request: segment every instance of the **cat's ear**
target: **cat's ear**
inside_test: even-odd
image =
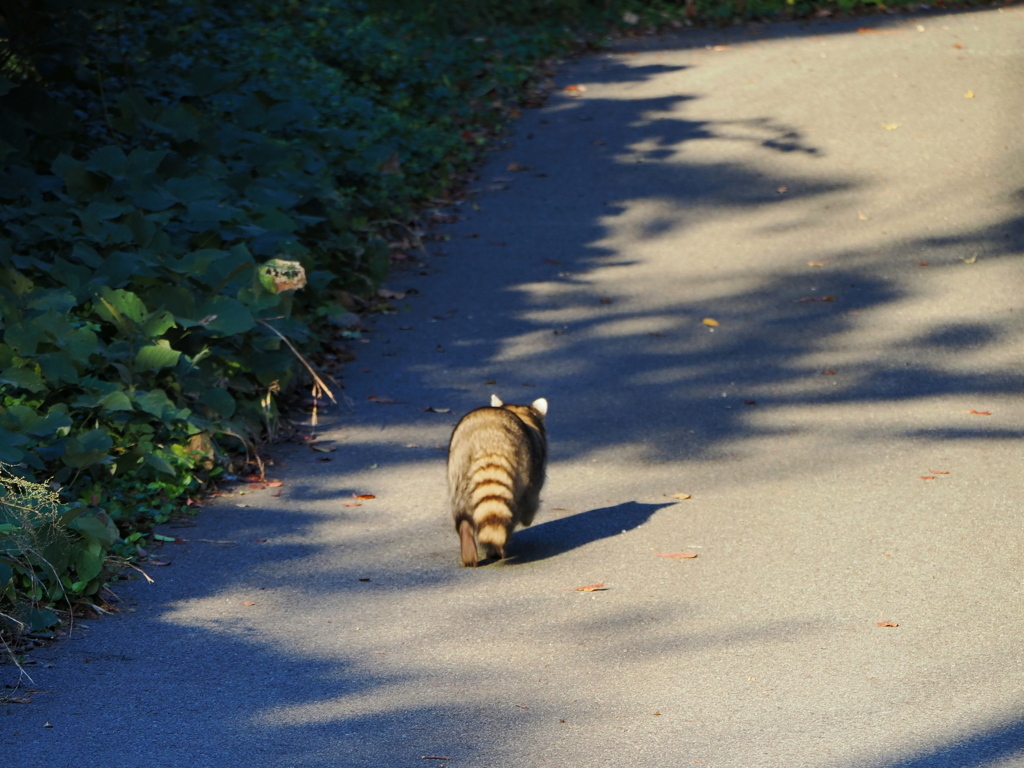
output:
[[[500,399],[496,394],[492,394],[490,403],[491,407],[502,407],[503,403]]]
[[[532,403],[532,407],[537,411],[543,416],[545,416],[547,412],[548,408],[548,401],[544,398],[539,398]]]

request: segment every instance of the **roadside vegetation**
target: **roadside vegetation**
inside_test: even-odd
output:
[[[599,44],[608,34],[638,34],[660,27],[857,12],[882,6],[865,0],[818,3],[777,0],[457,0],[447,2],[311,0],[0,0],[0,636],[50,634],[78,606],[104,607],[103,584],[145,554],[154,526],[182,513],[226,472],[261,472],[260,448],[279,428],[282,404],[302,390],[322,399],[334,385],[310,362],[345,358],[345,340],[360,334],[352,315],[386,308],[387,293],[378,291],[390,269],[409,260],[432,210],[456,198],[480,155],[520,109],[542,101],[544,69],[554,57]]]

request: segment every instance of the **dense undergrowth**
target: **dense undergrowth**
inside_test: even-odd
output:
[[[92,600],[117,566],[133,558],[151,526],[173,516],[236,456],[251,457],[277,423],[280,398],[307,375],[297,356],[312,349],[335,317],[372,296],[390,268],[391,244],[412,230],[425,205],[447,199],[494,135],[532,92],[538,63],[608,33],[712,20],[811,14],[820,4],[779,0],[452,0],[445,2],[311,0],[231,2],[227,0],[0,0],[0,463],[0,626],[47,632],[58,623],[57,609]],[[828,6],[848,11],[878,4],[864,0],[841,0]]]

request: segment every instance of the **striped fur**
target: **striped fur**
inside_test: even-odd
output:
[[[544,418],[548,408],[546,399],[537,399],[530,406],[506,404],[492,394],[491,406],[477,409],[466,415],[454,429],[449,445],[448,478],[451,510],[460,539],[462,565],[472,567],[478,564],[478,543],[489,557],[503,558],[507,542],[516,525],[530,526],[539,505],[539,494],[545,478],[547,446]]]

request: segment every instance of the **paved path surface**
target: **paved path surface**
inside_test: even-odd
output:
[[[0,707],[2,761],[13,768],[80,766],[175,768],[654,766],[869,768],[1024,766],[1024,552],[1022,444],[1024,433],[1024,130],[1024,8],[887,18],[634,40],[565,67],[547,108],[527,113],[482,174],[481,192],[428,260],[427,274],[397,274],[392,289],[418,289],[376,325],[346,381],[354,411],[339,413],[326,434],[334,453],[293,449],[274,470],[284,487],[223,499],[162,553],[174,564],[120,590],[136,612],[80,624],[71,640],[35,654],[33,702]],[[492,390],[511,401],[548,397],[552,460],[539,521],[516,539],[507,563],[463,570],[446,512],[443,446],[458,415],[486,402]],[[661,558],[654,553],[697,552],[697,559]],[[607,591],[574,591],[599,582]]]

